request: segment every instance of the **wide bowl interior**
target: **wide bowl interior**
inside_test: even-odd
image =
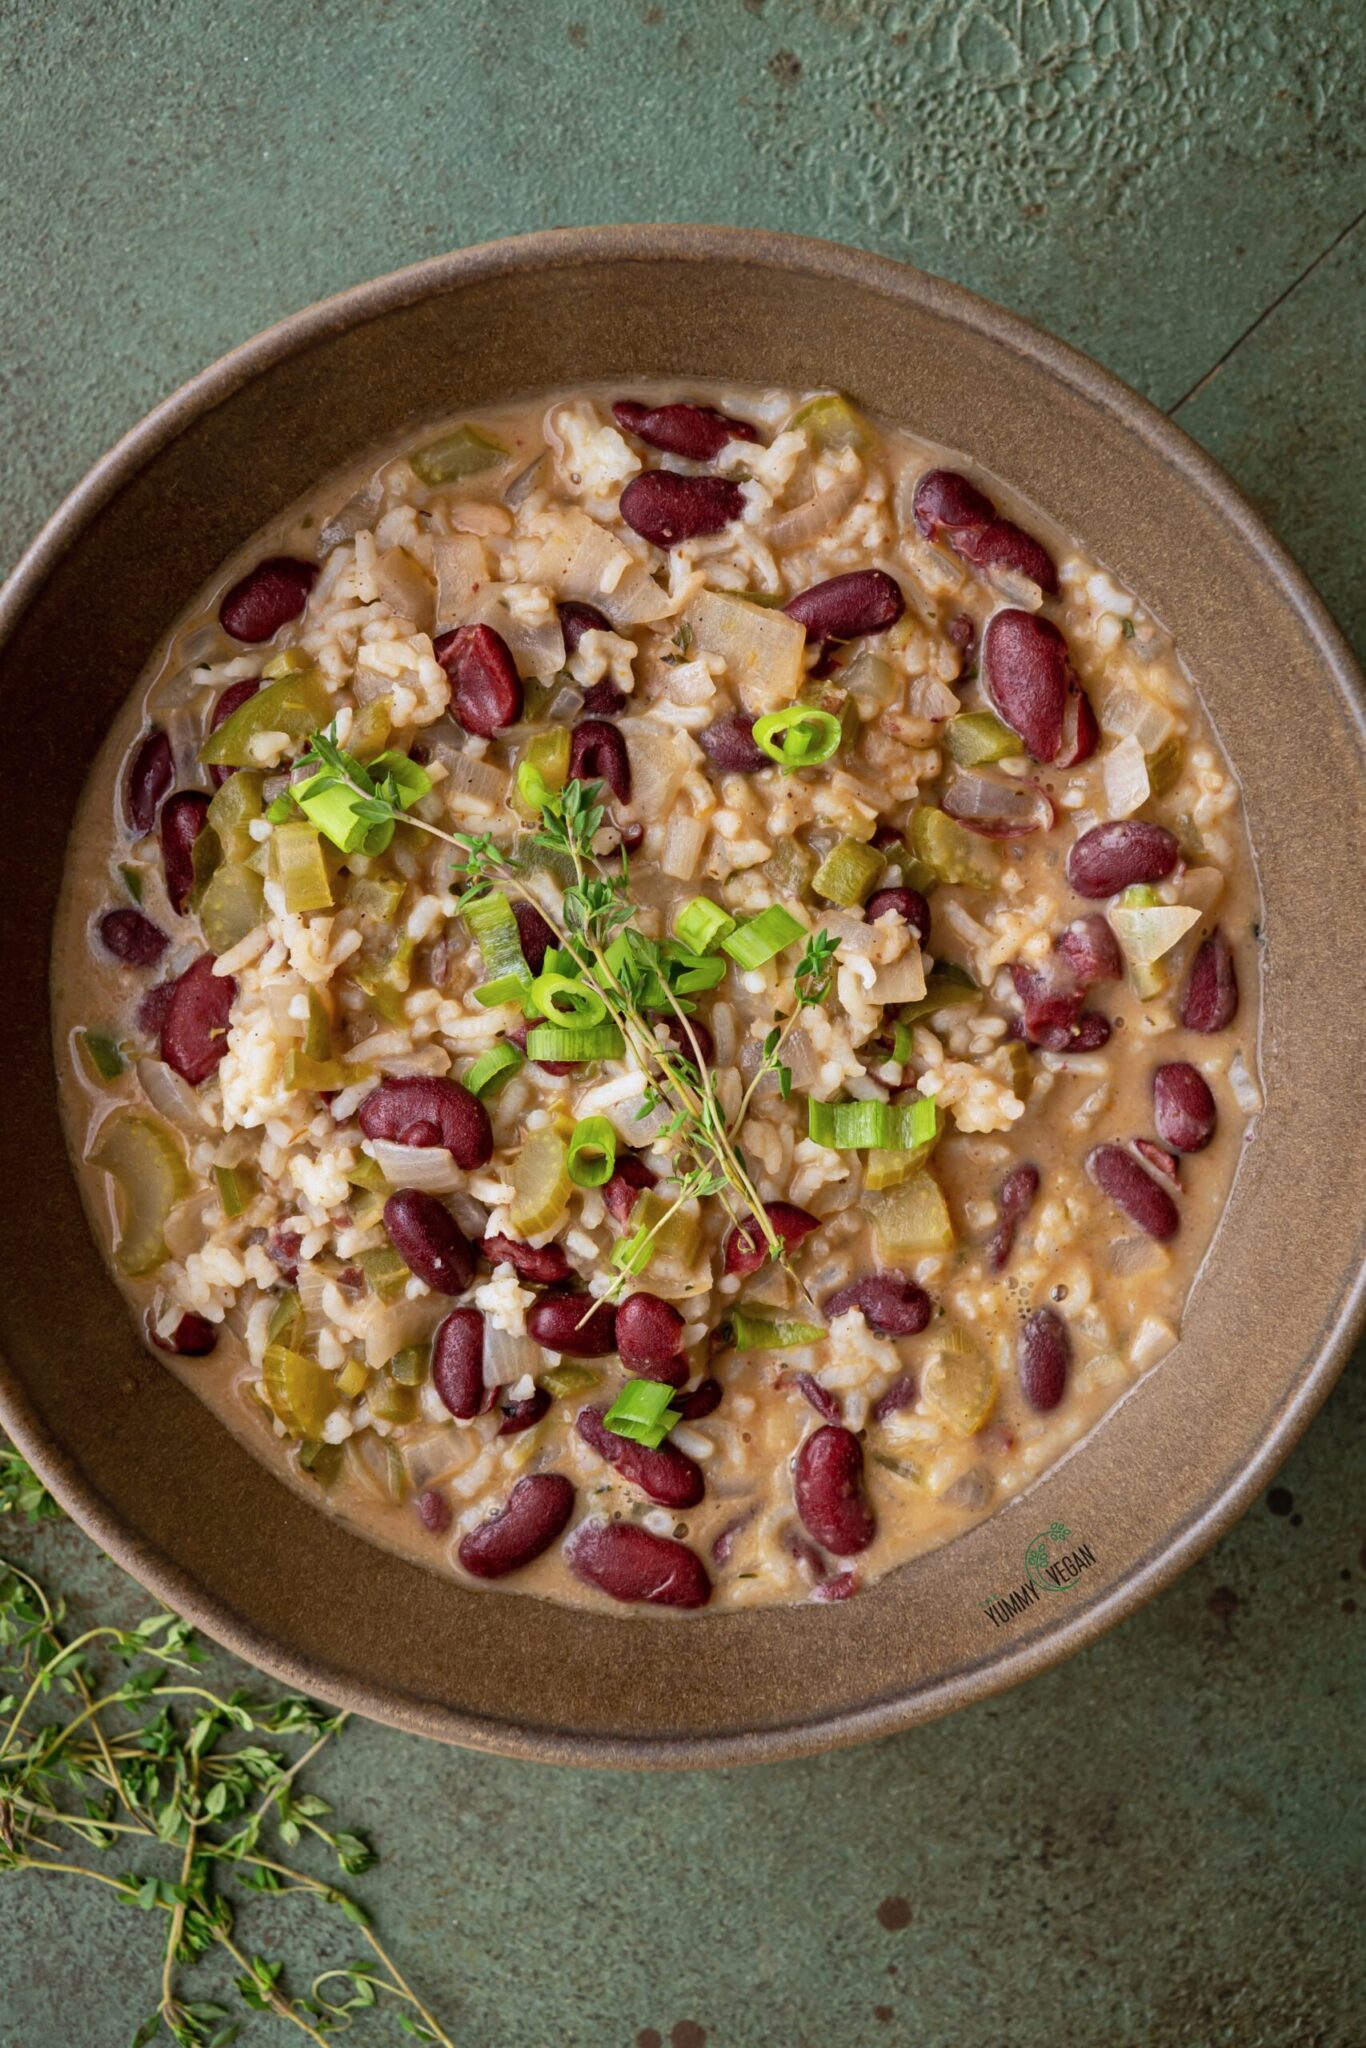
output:
[[[529,1756],[613,1763],[677,1763],[764,1758],[894,1729],[990,1690],[1074,1648],[1165,1580],[1245,1505],[1325,1394],[1352,1320],[1366,1195],[1355,1083],[1363,997],[1363,773],[1350,661],[1304,581],[1214,468],[1168,423],[1092,364],[969,295],[883,260],[793,239],[702,230],[621,229],[544,235],[443,259],[302,314],[203,374],[118,447],[49,526],[0,601],[0,694],[12,743],[0,861],[0,966],[6,982],[6,1104],[1,1122],[0,1415],[86,1528],[154,1591],[252,1660],[309,1689],[424,1733]],[[253,529],[355,452],[427,417],[574,380],[676,375],[843,388],[868,407],[977,457],[1078,534],[1174,628],[1244,783],[1266,907],[1264,1053],[1268,1100],[1177,1350],[1021,1502],[851,1602],[681,1621],[592,1614],[468,1592],[364,1543],[273,1479],[138,1342],[92,1243],[63,1148],[49,1039],[45,967],[65,844],[83,778],[108,722],[170,619]],[[1027,1543],[1055,1523],[1092,1554],[1075,1585],[1036,1596],[1004,1623],[984,1607],[1022,1585]]]

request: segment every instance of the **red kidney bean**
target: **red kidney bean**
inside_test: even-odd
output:
[[[637,1524],[596,1519],[584,1522],[565,1545],[564,1557],[575,1577],[621,1602],[653,1604],[685,1609],[702,1608],[710,1599],[711,1583],[702,1561],[682,1543],[655,1534]]]
[[[916,1383],[911,1375],[903,1374],[889,1386],[873,1405],[872,1418],[877,1424],[886,1421],[891,1415],[902,1411],[914,1403],[916,1396]]]
[[[160,812],[159,831],[163,867],[167,891],[173,908],[181,915],[185,912],[194,888],[193,848],[200,833],[206,826],[209,799],[200,792],[182,791],[167,799]]]
[[[216,700],[209,724],[209,731],[217,730],[235,711],[257,694],[261,686],[259,677],[241,680],[226,687]],[[210,768],[210,775],[215,787],[219,787],[238,770],[232,767],[216,765]]]
[[[1167,1179],[1179,1190],[1181,1184],[1178,1158],[1152,1141],[1137,1137],[1133,1142],[1135,1151],[1153,1168]]]
[[[225,1053],[230,1012],[237,985],[233,978],[214,975],[215,956],[206,953],[198,957],[172,985],[160,1029],[160,1057],[194,1087],[214,1072]]]
[[[110,910],[101,917],[98,927],[99,937],[109,953],[125,964],[140,967],[151,966],[161,958],[169,942],[167,936],[139,910],[125,907]]]
[[[1090,1011],[1082,1014],[1078,1020],[1072,1036],[1070,1051],[1087,1052],[1098,1050],[1110,1040],[1112,1028],[1108,1019],[1099,1012]]]
[[[186,1311],[168,1334],[159,1334],[149,1311],[146,1324],[150,1341],[158,1348],[173,1355],[196,1357],[208,1355],[215,1349],[218,1337],[218,1327],[196,1313]]]
[[[1179,857],[1179,845],[1173,834],[1161,826],[1135,819],[1109,821],[1091,828],[1074,843],[1067,856],[1066,871],[1069,883],[1079,894],[1093,900],[1109,897],[1133,885],[1158,883],[1173,872]]]
[[[1012,522],[997,515],[992,501],[965,477],[955,471],[929,471],[917,484],[914,499],[914,515],[921,532],[932,539],[945,538],[957,553],[978,568],[1006,568],[1024,574],[1051,595],[1058,591],[1057,571],[1052,559],[1043,545]]]
[[[907,1276],[891,1272],[863,1276],[829,1296],[822,1307],[828,1321],[857,1307],[868,1325],[877,1334],[888,1337],[904,1337],[916,1335],[928,1325],[933,1310],[926,1291]]]
[[[483,1166],[492,1155],[493,1141],[490,1120],[484,1105],[458,1082],[439,1076],[386,1077],[361,1103],[357,1118],[366,1137],[419,1147],[448,1148],[456,1164],[465,1172]]]
[[[712,1543],[711,1554],[714,1563],[723,1567],[730,1561],[736,1539],[752,1521],[756,1510],[752,1507],[745,1510],[725,1524]]]
[[[400,1189],[386,1200],[382,1218],[391,1241],[412,1272],[435,1292],[458,1296],[469,1284],[474,1272],[474,1249],[447,1208],[436,1196],[419,1189]]]
[[[767,1261],[769,1254],[767,1241],[758,1222],[752,1216],[728,1231],[723,1245],[724,1273],[746,1276],[758,1271]],[[820,1219],[795,1205],[780,1200],[765,1205],[769,1223],[788,1251],[795,1249],[809,1234],[819,1228]]]
[[[686,1029],[682,1020],[671,1014],[652,1013],[651,1022],[664,1025],[668,1037],[683,1057],[696,1064],[699,1055],[704,1068],[709,1068],[714,1062],[715,1044],[713,1033],[696,1015],[688,1017]]]
[[[873,1540],[876,1524],[863,1492],[863,1453],[857,1436],[840,1426],[825,1426],[806,1438],[800,1447],[794,1464],[794,1495],[797,1511],[808,1532],[825,1550],[839,1557],[859,1553]]]
[[[808,1580],[817,1585],[824,1581],[827,1576],[827,1565],[819,1551],[803,1531],[790,1523],[779,1531],[779,1539],[782,1549],[792,1557]]]
[[[639,822],[633,821],[620,826],[621,844],[629,854],[636,852],[643,843],[644,836],[644,827]]]
[[[131,760],[125,782],[124,798],[127,817],[134,832],[140,836],[150,832],[156,820],[158,810],[174,779],[174,759],[170,739],[160,728],[153,728],[140,743]]]
[[[752,773],[774,765],[753,740],[753,716],[737,712],[719,718],[695,735],[714,768],[720,774]]]
[[[1030,1163],[1013,1168],[1006,1176],[997,1192],[998,1223],[988,1246],[988,1263],[992,1272],[1000,1272],[1008,1262],[1018,1225],[1028,1214],[1037,1196],[1040,1185],[1040,1176],[1037,1168]]]
[[[624,1299],[617,1310],[615,1329],[616,1348],[623,1364],[634,1372],[683,1363],[680,1356],[686,1320],[672,1304],[649,1292],[639,1291]],[[687,1377],[686,1366],[682,1375],[674,1384],[682,1385]]]
[[[149,1038],[159,1039],[174,993],[174,980],[158,984],[144,992],[137,1004],[134,1014],[134,1024],[139,1031]]]
[[[524,1399],[511,1401],[503,1404],[502,1409],[503,1419],[498,1430],[498,1436],[508,1436],[520,1433],[533,1426],[545,1415],[551,1404],[551,1397],[545,1389],[537,1387],[532,1394]]]
[[[810,1370],[801,1370],[792,1374],[780,1374],[778,1384],[794,1386],[825,1423],[838,1424],[842,1422],[842,1408],[837,1398],[820,1384]]]
[[[607,1211],[618,1223],[625,1225],[629,1220],[639,1193],[656,1185],[658,1176],[638,1157],[629,1153],[619,1153],[613,1174],[601,1191]]]
[[[561,1473],[540,1473],[526,1476],[516,1483],[504,1507],[462,1538],[457,1549],[460,1562],[467,1571],[481,1579],[497,1579],[523,1568],[545,1552],[561,1533],[572,1513],[575,1498],[572,1483]]]
[[[1154,1074],[1153,1085],[1156,1125],[1160,1137],[1178,1152],[1190,1153],[1202,1150],[1210,1143],[1216,1127],[1217,1113],[1214,1097],[1204,1077],[1188,1062],[1172,1062],[1160,1066]]]
[[[289,1285],[294,1285],[298,1278],[298,1265],[302,1242],[301,1236],[297,1233],[272,1231],[263,1239],[263,1249],[280,1271],[282,1276]]]
[[[445,1407],[459,1420],[470,1420],[492,1405],[493,1391],[485,1386],[483,1373],[484,1319],[480,1311],[471,1307],[453,1309],[438,1326],[433,1339],[431,1359],[432,1384]]]
[[[1084,997],[1080,991],[1068,985],[1050,968],[1035,969],[1018,962],[1011,965],[1010,971],[1016,994],[1021,1003],[1023,1034],[1027,1042],[1055,1052],[1064,1052],[1072,1048]]]
[[[630,1484],[636,1486],[657,1504],[679,1511],[695,1505],[702,1499],[705,1488],[700,1466],[667,1441],[653,1450],[627,1437],[618,1436],[604,1425],[602,1408],[585,1407],[576,1418],[577,1433]]]
[[[1239,991],[1232,950],[1221,929],[1216,928],[1197,950],[1183,995],[1182,1022],[1188,1028],[1203,1033],[1219,1032],[1231,1024],[1238,1011]]]
[[[1017,732],[1035,761],[1073,765],[1095,749],[1096,736],[1093,717],[1087,725],[1080,709],[1086,701],[1071,667],[1066,642],[1057,627],[1039,615],[1008,607],[996,613],[989,622],[983,640],[982,663],[987,695],[1001,718]]]
[[[754,443],[759,437],[755,428],[746,421],[735,419],[709,406],[680,402],[652,408],[630,399],[613,402],[612,413],[619,427],[656,448],[696,462],[712,461],[732,438]]]
[[[931,926],[931,913],[926,899],[920,891],[899,886],[879,890],[870,896],[864,908],[865,922],[873,923],[891,911],[914,931],[921,946],[928,945]]]
[[[744,500],[740,485],[720,478],[682,475],[657,469],[635,477],[623,490],[619,503],[620,514],[627,524],[644,539],[666,551],[679,543],[717,533],[742,516]]]
[[[523,707],[523,687],[506,641],[491,627],[481,624],[459,627],[436,638],[433,652],[451,681],[451,713],[467,732],[488,738],[520,719]]]
[[[523,955],[534,977],[542,972],[546,950],[557,943],[554,931],[540,911],[529,902],[518,898],[511,906],[518,929]]]
[[[562,600],[557,605],[558,616],[567,655],[572,655],[577,649],[584,635],[590,631],[614,632],[614,628],[609,618],[595,606],[578,601]]]
[[[1145,1233],[1159,1241],[1171,1239],[1179,1228],[1179,1212],[1171,1197],[1125,1148],[1113,1143],[1095,1147],[1086,1160],[1087,1171],[1108,1198]]]
[[[1071,1361],[1071,1340],[1065,1324],[1050,1307],[1035,1309],[1024,1325],[1017,1350],[1017,1375],[1024,1398],[1037,1412],[1047,1412],[1058,1406],[1064,1395]]]
[[[812,640],[845,640],[883,631],[896,623],[906,610],[903,593],[893,578],[882,570],[873,569],[845,574],[829,579],[798,593],[784,607],[785,613],[803,626]]]
[[[518,1279],[536,1285],[553,1285],[573,1278],[573,1269],[562,1247],[554,1242],[537,1248],[499,1233],[492,1233],[483,1240],[479,1247],[482,1256],[494,1267],[506,1263],[513,1265]]]
[[[630,762],[625,740],[617,728],[600,719],[580,720],[571,733],[570,776],[578,781],[603,781],[621,803],[629,802],[632,788]]]
[[[1055,948],[1070,969],[1079,986],[1084,989],[1098,982],[1122,978],[1124,971],[1123,955],[1113,929],[1102,914],[1092,913],[1075,920],[1061,932],[1055,942]]]
[[[438,1489],[426,1489],[418,1496],[416,1507],[419,1519],[429,1534],[438,1535],[445,1533],[452,1521],[452,1509],[446,1497]]]
[[[709,1376],[701,1380],[696,1387],[672,1403],[684,1421],[702,1420],[716,1410],[723,1398],[723,1390],[719,1380]]]
[[[242,642],[260,642],[272,638],[283,626],[303,613],[318,572],[317,565],[284,555],[263,559],[228,591],[219,608],[219,620],[228,635]]]
[[[534,1340],[545,1348],[570,1357],[592,1358],[610,1355],[616,1348],[615,1324],[617,1311],[610,1303],[595,1301],[585,1293],[573,1292],[544,1298],[533,1305],[527,1314],[527,1330]]]
[[[815,1587],[810,1597],[814,1601],[824,1603],[840,1602],[854,1596],[860,1589],[860,1580],[858,1574],[852,1570],[845,1570],[826,1579]]]
[[[595,719],[618,717],[628,703],[625,694],[610,680],[604,679],[589,686],[583,692],[583,711]]]

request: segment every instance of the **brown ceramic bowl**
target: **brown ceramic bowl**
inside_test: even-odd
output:
[[[1169,1581],[1247,1507],[1321,1403],[1346,1350],[1361,1296],[1366,1160],[1355,1133],[1366,930],[1359,862],[1366,835],[1361,715],[1351,660],[1312,589],[1220,472],[1171,424],[1093,363],[966,292],[875,256],[773,234],[651,227],[549,233],[442,257],[299,314],[202,372],[106,456],[54,516],[0,596],[0,683],[7,731],[24,735],[23,772],[9,777],[0,858],[0,969],[7,989],[0,1251],[0,1419],[87,1533],[162,1599],[248,1659],[293,1684],[414,1731],[524,1757],[605,1764],[670,1765],[764,1760],[891,1732],[1003,1687],[1075,1650]],[[956,1542],[893,1573],[856,1601],[679,1621],[600,1614],[471,1593],[367,1544],[284,1488],[137,1340],[86,1226],[59,1127],[42,964],[80,781],[108,723],[167,623],[244,538],[338,463],[430,416],[584,378],[678,375],[845,388],[862,405],[977,457],[1077,534],[1174,628],[1243,780],[1266,906],[1264,1061],[1269,1100],[1175,1352],[1026,1496]],[[1005,1622],[983,1609],[1029,1582],[1026,1548],[1058,1525],[1053,1552],[1084,1553],[1076,1581],[1023,1598]]]

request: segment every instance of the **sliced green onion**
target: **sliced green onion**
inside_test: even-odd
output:
[[[849,907],[863,903],[877,877],[886,865],[886,856],[868,843],[845,836],[827,854],[814,875],[812,885],[817,894],[842,907]]]
[[[606,1016],[606,1004],[600,993],[590,984],[559,973],[543,973],[532,981],[530,992],[533,1002],[548,1022],[577,1030],[587,1030],[601,1023]]]
[[[475,1000],[488,1009],[507,1003],[517,1003],[523,1005],[529,1000],[529,983],[515,974],[510,974],[476,987],[472,992]]]
[[[828,1333],[825,1328],[801,1321],[775,1321],[765,1317],[753,1316],[737,1307],[727,1319],[734,1348],[738,1351],[755,1351],[802,1347],[824,1339]]]
[[[808,1102],[808,1138],[829,1149],[856,1149],[869,1148],[927,1153],[938,1136],[938,1111],[933,1097],[919,1097],[912,1101],[894,1104],[877,1101]]]
[[[568,777],[571,755],[571,741],[568,726],[557,726],[550,731],[533,735],[517,767],[515,782],[517,802],[515,807],[528,817],[538,817],[547,803],[562,792]]]
[[[115,1041],[105,1034],[87,1030],[81,1033],[82,1044],[90,1063],[101,1082],[108,1082],[117,1078],[125,1070],[125,1062]]]
[[[806,928],[785,908],[775,905],[749,920],[721,940],[721,947],[743,970],[757,969],[805,934]]]
[[[264,815],[269,822],[274,825],[284,824],[295,816],[295,807],[293,798],[290,792],[286,791],[274,800],[267,808]]]
[[[214,1178],[223,1214],[227,1218],[234,1218],[242,1213],[250,1197],[250,1191],[243,1176],[231,1167],[214,1167]]]
[[[604,1417],[604,1426],[615,1434],[628,1438],[652,1449],[658,1448],[681,1416],[669,1406],[675,1390],[665,1382],[650,1380],[629,1380],[624,1385]]]
[[[582,1188],[594,1188],[604,1185],[615,1171],[617,1140],[613,1126],[604,1117],[596,1116],[578,1121],[569,1140],[567,1168],[571,1182]]]
[[[519,929],[508,897],[502,891],[493,891],[466,906],[463,917],[475,938],[491,981],[496,982],[509,977],[517,977],[524,985],[530,982],[530,971],[523,953]]]
[[[613,1023],[605,1022],[583,1029],[566,1028],[553,1025],[538,1025],[529,1032],[527,1043],[527,1057],[537,1061],[564,1061],[579,1062],[623,1057],[624,1047],[620,1032]]]
[[[543,957],[542,972],[565,975],[573,979],[581,974],[581,963],[569,949],[555,946],[547,946]]]
[[[780,765],[796,768],[817,765],[831,758],[839,748],[843,735],[840,719],[832,713],[814,706],[791,705],[757,718],[753,728],[753,738],[761,750]]]
[[[654,1232],[646,1222],[616,1241],[611,1253],[611,1263],[619,1269],[637,1276],[647,1269],[655,1249]]]
[[[504,1042],[488,1050],[477,1059],[464,1078],[464,1086],[479,1099],[484,1099],[498,1092],[515,1071],[523,1064],[524,1055],[517,1046],[509,1042]]]
[[[713,955],[696,952],[675,941],[666,941],[663,947],[670,987],[678,994],[693,994],[715,987],[725,978],[726,962]]]
[[[674,918],[674,932],[677,938],[694,953],[703,954],[736,929],[738,921],[709,898],[698,896],[689,901]]]

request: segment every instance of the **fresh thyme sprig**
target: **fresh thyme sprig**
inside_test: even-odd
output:
[[[361,1836],[330,1823],[328,1804],[299,1783],[302,1774],[348,1719],[296,1697],[268,1701],[237,1690],[222,1696],[200,1680],[204,1656],[187,1625],[166,1613],[154,1613],[129,1630],[102,1624],[70,1634],[63,1605],[12,1560],[0,1562],[0,1868],[96,1882],[130,1906],[165,1917],[158,2003],[133,2034],[132,2048],[144,2048],[165,2033],[182,2048],[227,2048],[242,2026],[226,2004],[182,1991],[182,1979],[198,1962],[219,1950],[231,1961],[242,2007],[271,2014],[322,2047],[358,2013],[385,2000],[410,2038],[450,2048],[455,2044],[383,1948],[362,1906],[336,1884],[284,1858],[306,1838],[327,1848],[344,1876],[360,1875],[374,1858]],[[282,1962],[249,1949],[237,1936],[237,1894],[304,1896],[334,1909],[356,1928],[370,1955],[314,1976],[307,1991],[290,1991]],[[35,1522],[60,1512],[17,1452],[0,1445],[0,1508]],[[109,1869],[81,1857],[118,1858]]]

